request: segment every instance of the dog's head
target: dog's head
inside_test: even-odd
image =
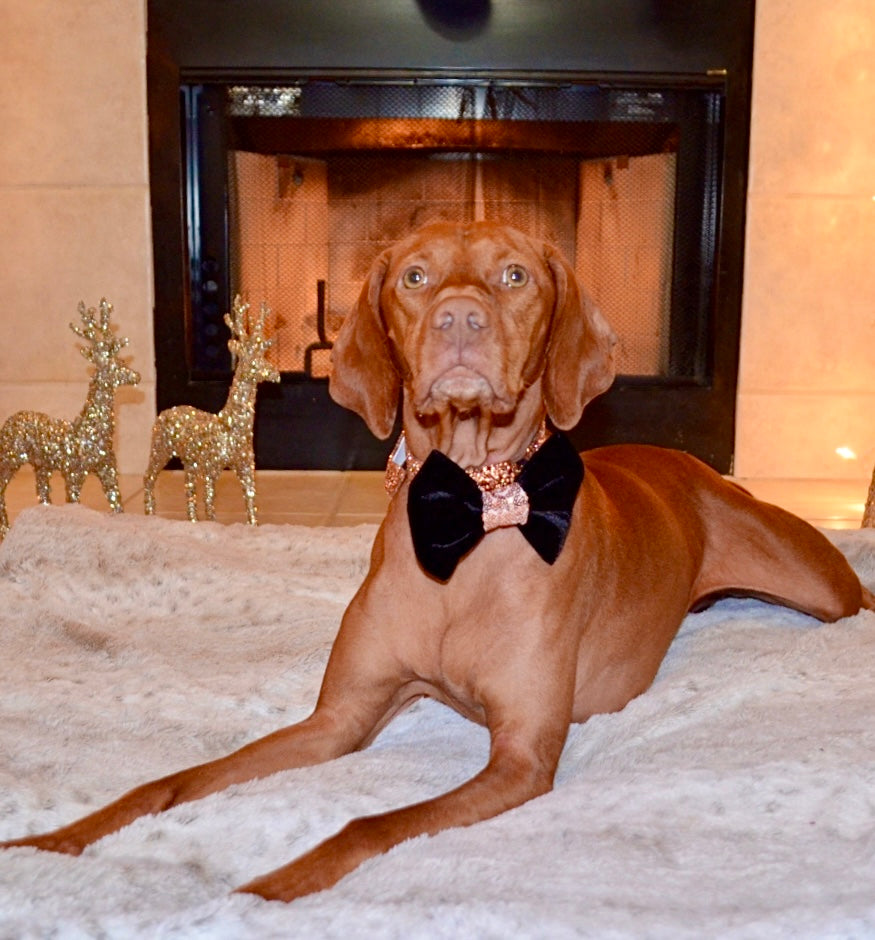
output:
[[[587,402],[609,387],[614,377],[613,353],[614,333],[580,288],[570,264],[550,245],[534,240],[511,228],[483,222],[470,224],[435,223],[411,235],[377,257],[355,307],[345,321],[333,349],[330,392],[335,401],[361,415],[373,433],[383,439],[391,433],[402,387],[412,409],[420,416],[444,415],[449,409],[464,417],[475,412],[511,418],[523,394],[538,381],[547,413],[556,426],[566,430],[577,423]]]

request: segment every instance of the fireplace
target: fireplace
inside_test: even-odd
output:
[[[690,450],[724,472],[731,469],[739,321],[752,5],[705,3],[709,10],[744,26],[746,42],[715,55],[712,67],[695,71],[592,70],[494,69],[495,52],[463,70],[428,68],[430,47],[450,40],[464,50],[501,24],[501,3],[398,4],[427,43],[412,51],[386,50],[382,66],[339,67],[333,62],[354,35],[359,6],[324,7],[302,2],[293,12],[268,4],[276,29],[258,62],[245,38],[268,35],[243,5],[151,0],[149,10],[149,107],[156,275],[157,407],[187,402],[218,411],[232,373],[223,318],[235,293],[272,309],[273,357],[284,378],[279,387],[261,387],[256,424],[256,456],[260,467],[377,468],[393,442],[375,441],[359,419],[330,402],[326,382],[331,343],[376,254],[418,225],[435,219],[503,221],[559,246],[619,335],[618,379],[611,391],[590,406],[572,437],[580,447],[618,441],[648,441]],[[532,39],[548,62],[570,7],[582,32],[588,22],[611,25],[597,2],[545,3],[557,13]],[[317,64],[299,33],[318,30],[326,42],[324,63]],[[211,7],[211,38],[193,40],[190,32],[206,5]],[[298,29],[284,35],[279,20],[292,16]],[[617,26],[617,46],[630,40]],[[220,15],[235,6],[240,20]]]

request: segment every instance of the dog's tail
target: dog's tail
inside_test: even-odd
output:
[[[875,611],[875,594],[864,586],[862,586],[862,600],[861,609],[866,609]]]

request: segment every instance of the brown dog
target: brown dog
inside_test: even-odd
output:
[[[612,332],[582,296],[569,267],[552,249],[496,224],[465,225],[439,224],[410,237],[379,258],[334,348],[334,399],[360,413],[377,436],[389,435],[402,389],[407,461],[400,456],[393,475],[398,489],[374,543],[370,572],[345,613],[312,717],[216,760],[143,785],[103,809],[52,833],[10,842],[73,854],[134,819],[256,777],[333,758],[366,745],[395,714],[421,695],[434,697],[489,728],[492,746],[486,768],[458,789],[420,804],[356,821],[307,854],[239,889],[285,901],[330,886],[366,859],[412,836],[476,822],[549,791],[570,723],[622,707],[649,686],[686,612],[724,593],[754,594],[832,621],[874,604],[842,556],[817,530],[780,509],[764,504],[685,454],[644,446],[609,447],[584,454],[584,467],[562,436],[542,433],[545,416],[559,429],[575,425],[586,403],[612,381]],[[462,510],[449,492],[461,488]]]

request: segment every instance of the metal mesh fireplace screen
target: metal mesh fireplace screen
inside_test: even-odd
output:
[[[275,362],[284,371],[325,372],[325,352],[309,348],[320,339],[320,325],[329,339],[335,335],[376,255],[400,236],[423,223],[436,220],[497,220],[556,244],[574,262],[579,277],[621,337],[618,367],[627,374],[660,375],[667,372],[674,198],[674,154],[586,161],[558,155],[448,154],[363,154],[318,158],[289,154],[274,157],[236,150],[232,155],[235,252],[234,278],[241,292],[253,302],[266,301],[275,314]]]
[[[229,290],[273,309],[274,361],[283,372],[327,375],[329,346],[378,253],[418,225],[435,220],[499,220],[557,245],[574,264],[580,279],[620,336],[618,370],[627,375],[666,376],[685,369],[676,351],[686,340],[671,335],[677,230],[702,227],[703,202],[692,202],[695,220],[684,218],[685,207],[676,198],[682,119],[691,106],[684,93],[605,89],[588,86],[511,86],[451,84],[354,84],[319,81],[280,89],[257,87],[223,89],[228,148]],[[707,101],[694,101],[692,106],[707,109]]]

